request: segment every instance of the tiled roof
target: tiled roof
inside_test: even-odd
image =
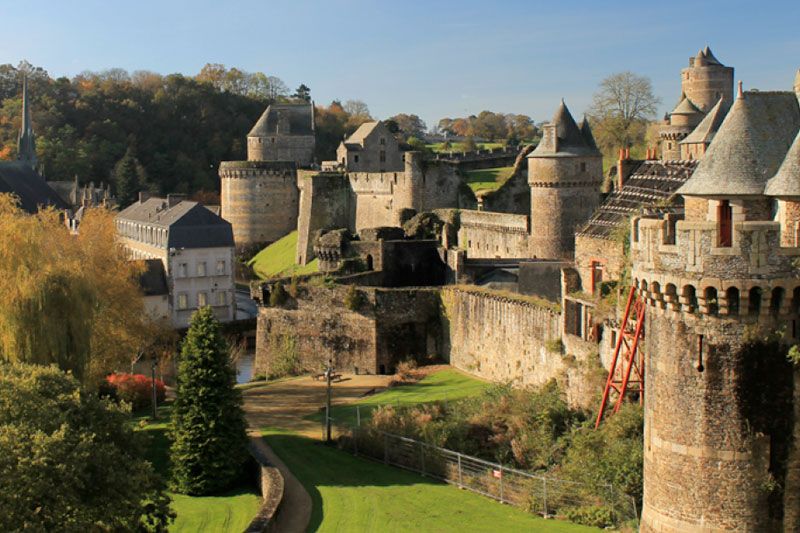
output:
[[[314,135],[314,122],[313,103],[284,103],[282,104],[271,104],[264,112],[249,133],[247,137],[264,137],[274,135]],[[281,116],[285,116],[289,126],[289,132],[278,131],[279,120]]]
[[[763,92],[751,91],[737,98],[691,179],[679,190],[679,194],[712,196],[761,195],[768,180],[775,175],[800,127],[800,110],[796,94],[789,92]]]
[[[168,248],[179,248],[229,247],[234,245],[231,224],[197,202],[183,200],[170,207],[168,200],[161,198],[150,198],[143,202],[136,202],[119,213],[116,219],[133,221],[168,229]]]
[[[684,144],[710,143],[713,138],[720,127],[728,111],[728,107],[722,98],[721,98],[692,132],[684,139],[679,143]]]
[[[649,206],[668,207],[664,204],[671,203],[675,206],[682,204],[682,199],[675,197],[676,190],[688,180],[698,163],[696,160],[670,161],[649,160],[643,162],[631,175],[620,190],[613,191],[595,211],[590,219],[576,234],[610,239],[618,228],[628,223],[630,216]]]
[[[62,210],[68,206],[51,187],[46,183],[44,179],[32,169],[29,163],[20,161],[18,162],[0,162],[0,193],[13,193],[20,199],[20,207],[29,213],[34,213],[42,206],[51,206]]]

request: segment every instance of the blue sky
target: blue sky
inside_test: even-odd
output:
[[[383,118],[400,112],[417,113],[430,124],[445,116],[462,116],[488,110],[530,114],[536,121],[549,119],[562,96],[576,116],[588,106],[599,81],[611,73],[628,70],[650,77],[665,112],[679,97],[679,70],[687,64],[688,58],[708,43],[721,62],[733,66],[746,88],[789,89],[800,62],[800,1],[674,1],[670,2],[528,1],[387,1],[379,0],[279,1],[115,1],[5,1],[0,2],[0,62],[15,64],[23,58],[57,76],[116,67],[195,75],[208,61],[279,76],[292,88],[302,82],[311,87],[314,100],[325,105],[333,99],[363,99],[376,117]]]

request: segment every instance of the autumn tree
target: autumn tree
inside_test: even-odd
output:
[[[85,384],[96,384],[109,372],[127,366],[138,351],[149,349],[154,339],[160,338],[163,325],[153,322],[145,312],[138,282],[141,266],[127,260],[126,253],[117,242],[113,213],[104,209],[90,209],[84,214],[78,235],[71,235],[55,211],[47,210],[31,215],[22,212],[11,195],[0,195],[0,292],[5,296],[0,310],[0,359],[57,366],[72,373]]]
[[[653,93],[652,85],[650,79],[627,71],[613,74],[603,80],[593,98],[590,114],[593,119],[593,128],[599,147],[607,154],[612,154],[616,149],[642,143],[645,136],[648,122],[656,112],[660,101]]]
[[[427,128],[426,124],[418,115],[402,113],[389,118],[396,123],[401,135],[405,139],[411,137],[415,137],[421,140],[425,136]]]

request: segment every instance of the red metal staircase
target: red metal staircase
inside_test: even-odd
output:
[[[606,412],[611,408],[610,403],[614,402],[612,414],[618,412],[626,396],[638,397],[639,404],[643,402],[644,396],[644,359],[640,343],[644,334],[644,317],[646,305],[643,297],[638,295],[635,287],[631,287],[613,356],[596,421],[595,428],[598,428]],[[616,391],[616,398],[611,400],[611,390]]]

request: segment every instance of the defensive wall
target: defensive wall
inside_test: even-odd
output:
[[[601,388],[596,376],[603,374],[596,348],[589,343],[577,347],[576,353],[569,353],[561,340],[561,314],[558,305],[536,298],[464,286],[392,289],[358,286],[305,284],[297,288],[296,296],[289,296],[282,305],[269,306],[269,285],[265,285],[259,309],[255,372],[268,374],[288,359],[297,360],[298,370],[320,371],[330,358],[338,370],[372,373],[392,373],[399,361],[411,358],[423,361],[437,355],[457,368],[486,379],[498,382],[509,382],[517,386],[538,385],[556,378],[565,387],[570,403],[592,408]],[[366,281],[372,272],[353,276],[353,281]]]
[[[528,257],[528,245],[530,229],[528,216],[512,214],[470,210],[459,210],[458,215],[458,227],[457,236],[459,248],[466,249],[468,258],[523,258]]]
[[[468,152],[449,151],[451,152],[439,152],[434,156],[435,160],[450,163],[456,166],[459,170],[464,171],[512,166],[519,150],[519,147],[509,146],[490,149],[477,150]]]

